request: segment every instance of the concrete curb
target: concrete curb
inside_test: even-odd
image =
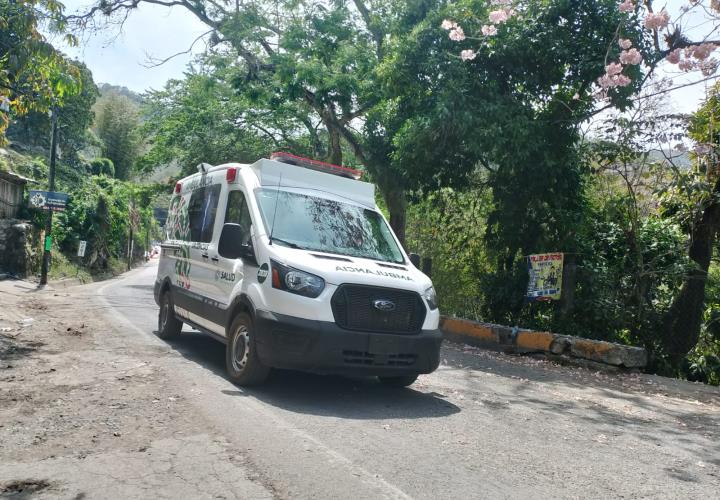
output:
[[[507,352],[522,353],[543,353],[549,355],[581,359],[612,366],[628,368],[644,368],[647,364],[648,358],[647,351],[641,348],[553,333],[523,329],[442,316],[440,326],[446,340],[469,344]]]

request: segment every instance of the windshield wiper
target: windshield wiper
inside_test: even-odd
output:
[[[299,249],[303,249],[303,247],[289,241],[284,240],[280,238],[273,236],[270,239],[270,243],[274,242],[278,242],[287,246],[291,248]]]

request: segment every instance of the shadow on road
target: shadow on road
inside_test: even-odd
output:
[[[412,388],[393,388],[385,386],[374,378],[354,378],[281,370],[275,370],[268,381],[260,387],[251,389],[241,388],[222,391],[226,395],[234,397],[253,397],[268,404],[293,412],[350,419],[405,419],[445,417],[460,412],[460,408],[446,400],[441,394],[421,392]],[[178,338],[168,344],[184,357],[203,366],[219,376],[225,377],[225,345],[201,333],[184,331]]]

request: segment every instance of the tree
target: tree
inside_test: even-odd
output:
[[[485,286],[496,291],[487,303],[485,312],[491,319],[515,323],[524,307],[525,268],[521,257],[533,253],[562,250],[571,255],[578,251],[577,233],[584,217],[584,180],[587,169],[576,149],[581,124],[596,110],[592,85],[603,73],[608,50],[619,53],[620,47],[611,45],[622,17],[614,1],[533,1],[524,3],[523,17],[508,19],[495,35],[479,45],[476,40],[450,40],[443,19],[461,19],[468,32],[482,32],[482,21],[494,7],[473,1],[458,2],[436,10],[397,41],[383,68],[384,84],[388,91],[378,128],[387,131],[392,122],[386,141],[395,164],[424,190],[440,185],[462,186],[467,175],[477,169],[483,172],[484,182],[492,191],[492,209],[488,216],[485,240],[495,271],[486,277]],[[613,89],[613,98],[618,106],[627,105],[631,87]],[[455,53],[459,45],[473,51],[473,57],[463,62]],[[637,47],[643,43],[639,29],[625,34]]]
[[[391,224],[400,238],[404,235],[405,194],[402,183],[387,166],[382,155],[372,155],[367,152],[356,128],[367,112],[377,101],[379,88],[373,80],[374,68],[383,57],[392,12],[396,6],[380,0],[341,2],[278,0],[274,2],[225,4],[219,2],[186,0],[174,1],[152,0],[153,4],[183,7],[208,26],[207,38],[216,51],[231,54],[234,86],[249,104],[245,119],[248,127],[254,127],[296,152],[297,136],[307,136],[315,152],[321,151],[329,162],[342,164],[345,156],[344,143],[355,161],[363,163],[378,183],[390,210]],[[76,25],[87,27],[97,15],[124,16],[144,0],[103,0],[83,14],[69,18]]]
[[[233,161],[252,164],[258,157],[267,156],[274,148],[281,149],[287,145],[281,142],[273,142],[265,136],[261,137],[255,129],[246,125],[242,120],[248,108],[236,95],[233,89],[217,71],[204,64],[201,72],[189,71],[184,80],[170,80],[162,91],[151,91],[144,95],[145,103],[142,111],[145,121],[142,134],[148,138],[149,149],[140,160],[140,168],[147,172],[176,160],[181,166],[184,174],[194,173],[197,165],[202,162],[217,164]]]
[[[78,90],[80,78],[79,70],[60,54],[44,37],[38,29],[43,22],[53,30],[61,33],[65,26],[62,4],[54,0],[17,0],[12,2],[0,2],[0,144],[5,143],[5,132],[12,117],[22,116],[31,111],[46,112],[54,105],[62,104],[62,100]],[[67,34],[65,40],[72,44],[76,43],[75,37]]]
[[[90,142],[88,128],[92,125],[94,118],[93,106],[99,94],[90,70],[82,62],[76,61],[70,63],[80,76],[78,90],[75,94],[67,96],[58,108],[59,145],[64,161],[77,163],[79,151],[86,147]],[[14,140],[50,148],[51,121],[47,112],[32,111],[14,121],[8,130],[8,135]]]
[[[113,162],[115,170],[115,177],[122,180],[128,179],[131,175],[134,163],[140,153],[141,143],[139,133],[140,121],[137,107],[128,97],[117,95],[102,96],[98,101],[95,109],[96,117],[94,125],[95,132],[102,143],[102,152],[104,157],[108,158]]]
[[[665,318],[664,334],[666,347],[672,363],[676,368],[699,340],[705,303],[705,291],[711,259],[717,244],[717,237],[720,230],[720,127],[716,124],[720,113],[720,85],[716,84],[709,93],[705,102],[692,118],[689,130],[691,138],[698,144],[695,150],[696,169],[685,181],[684,186],[691,189],[684,190],[692,208],[688,217],[690,241],[688,254],[696,266],[690,271]]]

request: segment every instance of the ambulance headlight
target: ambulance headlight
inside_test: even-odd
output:
[[[325,287],[325,282],[321,277],[280,264],[272,260],[272,283],[274,288],[305,296],[312,298],[316,298],[321,294]]]
[[[425,290],[424,294],[424,298],[425,298],[431,310],[434,310],[438,308],[437,296],[434,288],[432,286]]]

